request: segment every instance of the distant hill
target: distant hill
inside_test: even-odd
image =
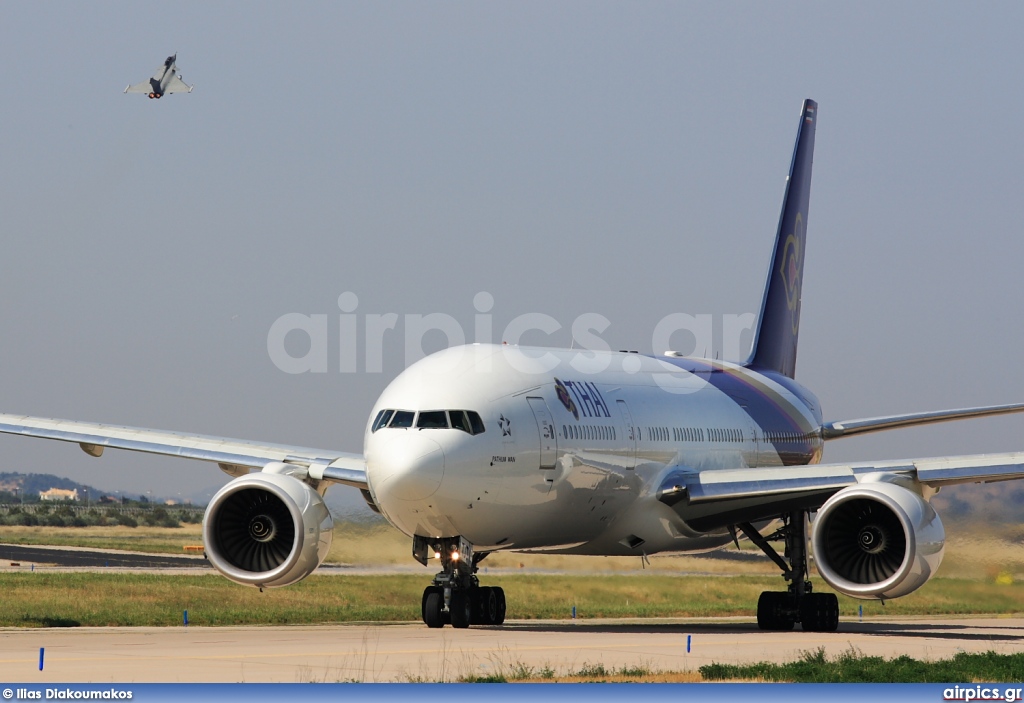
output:
[[[36,494],[54,488],[66,490],[78,490],[80,495],[84,496],[86,492],[92,500],[97,500],[104,495],[113,495],[113,492],[103,491],[92,486],[78,483],[69,479],[50,474],[24,474],[16,473],[0,473],[0,491],[16,492],[21,495]]]
[[[943,488],[931,501],[943,520],[966,520],[1008,523],[1024,523],[1024,481],[1007,481],[987,484],[966,484]]]
[[[3,472],[0,476],[0,491],[4,491],[27,497],[54,488],[65,490],[77,490],[81,501],[98,502],[103,496],[128,500],[146,500],[147,497],[139,493],[97,488],[88,484],[82,484],[67,478],[51,474],[33,473]],[[170,497],[151,494],[147,499],[157,503],[162,503]],[[185,496],[184,500],[186,503],[190,501],[197,506],[205,504],[205,499],[197,501],[191,496]],[[173,500],[182,500],[179,493]]]
[[[67,490],[78,490],[84,502],[86,490],[91,501],[96,502],[103,496],[115,496],[134,500],[142,497],[137,493],[133,493],[108,489],[104,490],[66,478],[51,474],[6,472],[0,474],[0,490],[13,493],[16,489],[18,495],[25,496],[56,488]],[[334,490],[328,491],[325,500],[336,519],[345,521],[366,522],[383,521],[380,517],[369,509],[357,492],[346,487],[335,487]],[[196,507],[204,506],[208,500],[219,488],[220,484],[215,484],[190,493],[183,493],[173,497],[177,500],[182,498]],[[162,503],[168,497],[155,495],[151,497],[154,503]]]

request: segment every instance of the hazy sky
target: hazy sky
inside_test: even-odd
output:
[[[0,142],[0,204],[5,246],[0,261],[0,406],[6,411],[360,451],[362,432],[375,397],[404,366],[404,316],[442,312],[472,332],[477,293],[490,293],[495,342],[511,319],[527,311],[549,314],[565,327],[527,341],[567,347],[571,322],[583,313],[599,312],[613,323],[602,336],[610,346],[651,352],[654,325],[670,313],[726,315],[757,312],[802,99],[819,101],[797,379],[819,394],[827,420],[1024,400],[1022,301],[1024,114],[1020,3],[527,3],[235,3],[0,3],[0,89],[4,116]],[[68,444],[1,437],[2,470],[49,471],[98,486],[171,495],[212,487],[227,478],[209,464],[113,452],[97,461]],[[1024,417],[957,423],[837,441],[826,448],[825,461],[1024,449]],[[275,319],[293,313],[327,315],[329,373],[289,375],[271,363],[266,340]],[[339,295],[357,294],[356,316],[397,312],[402,321],[385,341],[382,372],[339,372]],[[193,93],[154,100],[120,91],[145,78],[172,52]],[[673,344],[692,353],[695,340],[683,334]],[[445,337],[433,332],[424,348],[437,349]]]

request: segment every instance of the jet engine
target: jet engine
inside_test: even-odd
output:
[[[286,465],[269,465],[263,472],[249,474],[231,481],[213,497],[204,516],[203,534],[207,559],[226,577],[239,584],[261,587],[277,587],[290,585],[306,577],[320,565],[326,556],[332,542],[333,520],[320,494],[309,485],[293,476],[275,471],[287,470]]]
[[[819,573],[835,590],[852,597],[866,599],[888,599],[905,595],[918,589],[933,576],[941,561],[944,548],[944,529],[933,507],[916,492],[883,479],[875,482],[869,481],[843,489],[831,497],[818,512],[812,531],[812,550]]]

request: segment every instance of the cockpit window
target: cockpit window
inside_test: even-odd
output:
[[[388,426],[389,428],[409,428],[413,426],[414,412],[410,411],[396,410]]]
[[[449,428],[446,411],[441,410],[423,411],[419,413],[416,426],[421,429],[426,429]]]
[[[385,409],[378,412],[371,427],[371,431],[375,432],[385,427],[392,428],[410,428],[414,426],[419,429],[441,429],[454,428],[472,435],[482,434],[485,430],[484,424],[479,414],[473,411],[459,410],[431,410],[418,412],[402,410]]]
[[[371,431],[375,432],[383,427],[385,427],[395,411],[391,409],[384,409],[379,412],[372,426]]]
[[[463,431],[472,435],[472,431],[465,411],[457,410],[451,410],[453,411],[448,411],[452,427]]]

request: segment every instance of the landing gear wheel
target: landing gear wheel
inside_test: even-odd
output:
[[[504,592],[501,587],[492,587],[496,600],[497,607],[496,614],[493,624],[496,625],[501,625],[505,621],[506,611],[506,601]]]
[[[467,592],[461,591],[454,591],[451,596],[449,607],[452,627],[461,629],[468,628],[472,619],[472,600]]]
[[[785,631],[792,630],[795,623],[795,619],[793,611],[792,596],[787,592],[766,592],[761,593],[757,607],[757,621],[760,629],[770,631]]]
[[[490,625],[495,625],[498,613],[498,601],[497,596],[493,587],[479,587],[473,590],[474,595],[473,610],[473,624]]]
[[[833,632],[837,630],[839,619],[839,609],[837,596],[829,593],[809,593],[804,595],[800,605],[800,617],[803,630],[817,632]]]
[[[441,628],[444,624],[444,620],[442,610],[444,605],[443,592],[440,588],[432,587],[428,587],[424,592],[422,603],[423,619],[424,623],[430,628]]]
[[[430,593],[435,592],[442,594],[442,603],[443,601],[443,590],[435,586],[429,586],[424,589],[421,600],[421,619],[426,623],[427,603],[427,598]]]

